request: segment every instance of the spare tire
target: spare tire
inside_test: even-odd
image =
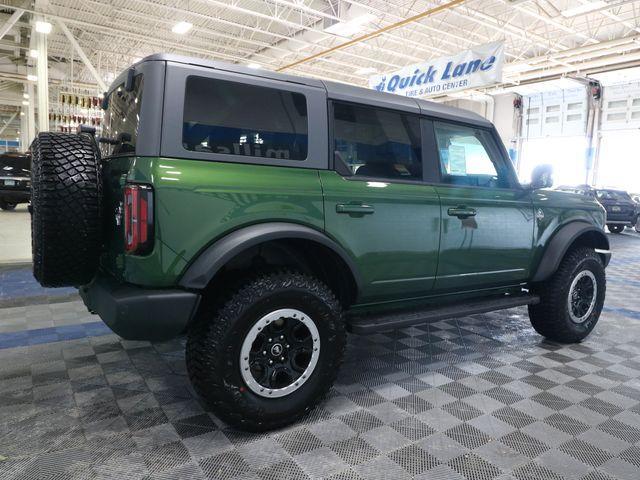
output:
[[[102,219],[102,182],[100,155],[92,135],[43,132],[32,142],[32,193],[31,197],[32,211],[31,227],[32,235],[33,270],[34,276],[43,287],[78,286],[89,283],[97,271],[101,245]]]

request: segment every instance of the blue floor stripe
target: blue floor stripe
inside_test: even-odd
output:
[[[113,333],[102,321],[93,322],[74,325],[66,325],[62,326],[12,332],[0,333],[0,349],[4,349],[25,346],[57,342],[61,341],[78,339],[105,335]]]
[[[640,311],[633,310],[625,308],[617,307],[604,307],[603,310],[607,312],[617,313],[618,314],[635,319],[640,320]]]

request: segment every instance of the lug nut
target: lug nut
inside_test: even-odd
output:
[[[280,360],[283,361],[286,359],[283,357],[281,357]]]
[[[269,364],[272,365],[273,364],[273,360],[269,360]]]
[[[263,355],[267,355],[267,351],[263,351]]]
[[[281,340],[285,338],[284,337],[282,334],[280,337]]]
[[[272,342],[272,338],[270,338],[269,337],[268,342]]]

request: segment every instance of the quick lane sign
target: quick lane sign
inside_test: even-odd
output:
[[[395,72],[370,77],[369,86],[375,90],[412,97],[442,95],[456,91],[472,88],[486,86],[501,82],[504,57],[504,42],[495,42],[478,46],[450,57],[441,57],[428,62],[411,65]]]

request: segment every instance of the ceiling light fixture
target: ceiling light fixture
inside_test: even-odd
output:
[[[356,70],[355,73],[357,75],[368,75],[372,74],[377,73],[377,69],[373,67],[364,67]]]
[[[366,24],[372,21],[376,18],[375,15],[369,13],[365,13],[346,20],[337,22],[325,28],[324,31],[335,35],[346,37],[350,37],[364,30]]]
[[[35,26],[35,28],[36,32],[45,34],[49,34],[51,32],[52,28],[52,24],[48,22],[44,21],[36,21]]]
[[[29,81],[33,81],[33,82],[37,81],[37,76],[32,74],[28,74],[30,75],[27,75],[27,80]]]
[[[23,93],[23,98],[25,99],[29,99],[29,94],[27,93]]]
[[[181,35],[186,33],[191,30],[193,26],[191,23],[184,21],[180,21],[172,27],[172,32]]]
[[[25,100],[23,100],[22,103],[22,105],[28,106],[29,105],[29,101]]]
[[[571,8],[561,11],[561,15],[567,18],[573,17],[588,13],[598,9],[606,7],[608,4],[604,1],[599,0],[593,2],[587,3]]]
[[[249,68],[254,69],[261,69],[262,67],[262,66],[256,63],[250,63],[246,66]]]
[[[30,49],[32,50],[29,50],[29,56],[32,58],[37,58],[38,56],[38,50],[34,49]]]

